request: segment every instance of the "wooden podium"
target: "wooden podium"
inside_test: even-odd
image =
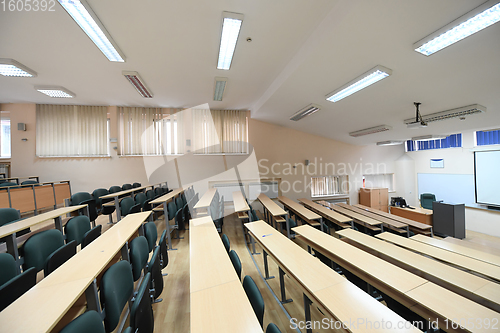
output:
[[[433,223],[434,233],[440,236],[453,236],[451,237],[462,239],[466,237],[465,226],[465,204],[456,204],[433,201]]]

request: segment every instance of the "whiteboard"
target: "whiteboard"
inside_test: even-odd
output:
[[[461,204],[463,203],[467,205],[475,203],[475,198],[474,175],[470,174],[437,174],[417,173],[418,183],[418,199],[422,193],[430,193],[435,194],[436,200],[451,203]]]

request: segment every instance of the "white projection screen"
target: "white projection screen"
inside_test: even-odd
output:
[[[478,204],[482,204],[500,207],[500,151],[483,151],[474,153],[475,177],[475,187],[476,201]]]

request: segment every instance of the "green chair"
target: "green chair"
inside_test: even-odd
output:
[[[227,236],[228,235],[223,234],[221,238],[225,248],[228,253],[229,253],[230,249],[230,242]]]
[[[420,203],[422,207],[422,208],[429,209],[433,210],[433,206],[432,202],[436,201],[436,198],[434,194],[428,193],[422,193],[420,196]]]
[[[129,190],[133,188],[133,185],[131,184],[123,184],[122,186],[122,190]]]
[[[179,230],[183,230],[185,229],[183,216],[182,215],[182,209],[178,209],[175,216],[175,224],[176,234],[176,238],[183,239],[183,237],[180,237],[179,234]]]
[[[130,253],[129,251],[131,265],[132,267],[132,272],[134,281],[137,281],[140,277],[142,272],[148,263],[149,256],[149,252],[148,242],[145,236],[140,236],[133,239],[130,243]]]
[[[147,189],[146,194],[147,199],[153,199],[155,198],[155,194],[154,190],[148,190]]]
[[[122,188],[119,186],[111,186],[109,189],[109,194],[120,192],[122,191]]]
[[[162,273],[161,270],[161,265],[160,260],[161,262],[160,252],[161,250],[159,246],[157,246],[154,251],[151,259],[148,265],[148,270],[151,275],[151,284],[150,284],[153,297],[155,303],[160,302],[163,300],[158,298],[161,294],[164,286]]]
[[[13,182],[2,182],[4,183],[0,183],[0,187],[13,187],[17,188],[18,186],[18,184]]]
[[[106,314],[104,321],[106,332],[112,332],[117,326],[120,320],[121,314],[124,308],[134,291],[134,284],[131,266],[128,261],[122,260],[110,267],[103,275],[100,284],[100,297],[101,305]]]
[[[83,249],[93,241],[98,238],[101,234],[102,229],[102,225],[97,225],[96,227],[90,230],[84,234],[83,239],[81,243],[81,249]]]
[[[135,203],[140,205],[140,209],[144,211],[144,204],[147,200],[147,198],[145,194],[141,192],[135,195]]]
[[[38,185],[39,183],[37,181],[33,180],[28,180],[24,181],[20,184],[23,185]]]
[[[36,272],[35,268],[30,268],[15,276],[0,286],[0,311],[2,311],[35,285],[37,272]]]
[[[168,255],[167,244],[166,235],[167,231],[165,230],[164,230],[160,238],[159,242],[161,261],[161,266],[162,270],[167,267],[169,260]],[[162,275],[165,276],[169,274],[165,273]]]
[[[15,222],[21,219],[20,213],[19,210],[17,210],[13,208],[0,208],[0,226],[1,226]],[[30,232],[30,228],[27,228],[20,231],[16,232],[16,237],[26,234]],[[3,237],[1,238],[0,239],[0,243],[5,242],[7,237]]]
[[[136,204],[134,200],[130,197],[126,197],[121,200],[120,203],[121,216],[124,217],[130,214],[136,213],[140,211],[140,204]]]
[[[80,216],[74,217],[69,220],[65,226],[66,243],[68,243],[74,240],[77,245],[81,243],[84,237],[85,233],[91,230],[90,219],[86,216]]]
[[[134,188],[138,188],[142,186],[141,183],[135,182],[132,184],[133,189]]]
[[[269,323],[266,329],[266,333],[281,333],[281,332],[277,326],[273,323]]]
[[[47,258],[44,269],[44,277],[46,277],[59,267],[73,256],[76,254],[76,250],[77,244],[75,240],[74,240],[59,248],[50,254]]]
[[[98,209],[98,213],[104,215],[108,215],[109,217],[109,223],[112,223],[112,214],[115,210],[116,209],[115,205],[103,205],[106,203],[113,201],[113,198],[103,199],[99,198],[102,196],[108,195],[109,191],[108,190],[103,188],[99,188],[99,189],[94,190],[92,194],[95,199],[96,203],[96,208]]]
[[[17,265],[13,256],[8,253],[0,253],[0,287],[7,282],[13,278],[17,275]]]
[[[23,267],[25,271],[29,268],[34,267],[37,272],[44,269],[47,258],[56,250],[64,245],[64,241],[62,233],[56,229],[51,229],[33,235],[23,244],[24,262]]]
[[[232,250],[229,252],[229,256],[233,265],[240,280],[241,280],[242,265],[240,260],[237,254],[234,250]]]
[[[177,207],[174,201],[175,200],[171,200],[167,205],[168,215],[168,219],[169,221],[176,217]]]
[[[149,294],[149,287],[151,278],[151,274],[147,273],[144,278],[133,301],[130,311],[130,328],[131,332],[149,333],[153,333],[154,327],[154,319],[152,306],[151,302],[151,298]]]
[[[105,333],[105,331],[101,317],[96,311],[91,310],[86,312],[79,316],[64,327],[59,333]]]
[[[155,197],[159,197],[163,195],[164,192],[163,191],[161,187],[158,187],[154,189]]]
[[[252,278],[248,274],[243,281],[243,287],[247,296],[258,319],[260,323],[261,327],[263,327],[263,322],[265,306],[264,301],[260,292],[260,291]]]
[[[158,236],[157,232],[157,228],[154,222],[148,222],[143,225],[145,238],[147,239],[148,247],[149,250],[148,253],[152,251],[155,247]]]
[[[80,205],[84,205],[84,204],[88,205],[89,217],[90,221],[92,222],[94,227],[95,227],[95,221],[98,215],[97,206],[96,202],[90,193],[84,192],[80,192],[73,194],[70,199],[71,205],[72,206]]]

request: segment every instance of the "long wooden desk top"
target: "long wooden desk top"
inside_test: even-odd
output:
[[[342,214],[348,216],[353,219],[371,226],[378,226],[382,224],[382,222],[355,212],[337,205],[336,204],[326,203],[329,207],[337,212]]]
[[[309,208],[314,211],[331,221],[338,224],[344,224],[349,227],[352,219],[344,215],[340,214],[310,200],[302,197],[299,201]]]
[[[324,264],[313,257],[303,249],[264,221],[258,221],[245,224],[255,239],[278,264],[292,280],[296,282],[306,295],[314,302],[330,314],[331,318],[345,323],[356,322],[360,317],[372,322],[393,322],[392,329],[383,330],[386,332],[421,332],[413,327],[409,329],[396,329],[397,323],[405,320],[393,312]],[[352,332],[376,332],[371,328],[361,325],[355,325],[348,330]]]
[[[281,216],[285,216],[289,214],[284,210],[271,199],[266,195],[264,193],[260,193],[257,199],[261,202],[261,203],[270,213],[273,217]]]
[[[308,220],[317,220],[321,219],[321,216],[313,212],[296,202],[284,196],[282,196],[278,197],[278,199],[282,204],[288,207],[295,212],[303,217]]]
[[[368,217],[382,222],[386,224],[395,228],[402,229],[407,227],[408,225],[404,223],[393,220],[380,215],[375,214],[357,207],[341,203],[337,203],[337,205],[343,208],[348,209],[352,211]]]
[[[379,215],[392,219],[399,222],[407,224],[417,229],[424,230],[428,230],[432,229],[432,226],[401,217],[400,217],[396,215],[384,212],[373,208],[358,204],[354,205],[354,206],[370,212]]]
[[[205,208],[209,207],[211,204],[214,196],[217,190],[216,188],[209,188],[205,193],[200,199],[194,207],[194,209]]]
[[[468,257],[452,252],[424,243],[385,232],[375,236],[379,238],[408,249],[429,256],[465,269],[479,273],[483,275],[500,281],[500,267],[472,258]]]
[[[151,201],[150,203],[153,204],[159,204],[170,201],[171,199],[180,194],[184,192],[184,188],[178,188],[156,199]]]
[[[190,322],[191,333],[203,332],[240,332],[247,333],[262,332],[262,329],[233,266],[212,220],[209,216],[190,220],[190,305],[191,309]]]
[[[500,309],[500,299],[494,295],[485,295],[477,290],[489,285],[494,289],[500,290],[500,285],[485,279],[429,258],[423,256],[377,238],[366,235],[351,229],[346,229],[336,233],[345,238],[353,245],[360,245],[361,248],[405,269],[424,277],[429,280],[468,298],[481,301],[489,307]]]
[[[149,187],[153,187],[156,185],[146,185],[148,186],[143,186],[127,190],[123,190],[118,192],[112,193],[102,196],[98,197],[102,199],[114,198],[118,196],[126,195],[130,194],[134,192],[141,191]]]
[[[424,236],[425,235],[416,235],[411,237],[411,239],[424,243],[437,247],[469,257],[474,258],[500,267],[500,256],[498,256],[488,253],[469,248],[441,240]]]
[[[8,236],[14,233],[19,231],[49,220],[54,219],[58,217],[66,214],[83,208],[87,206],[86,204],[84,205],[79,205],[59,208],[54,210],[21,220],[20,221],[11,223],[0,227],[0,237]]]
[[[232,193],[235,212],[246,212],[250,210],[250,208],[247,203],[241,191],[236,191]]]
[[[137,231],[143,222],[147,219],[151,212],[142,212],[128,215],[82,250],[45,278],[0,313],[0,332],[49,332],[59,321],[84,292],[86,289],[120,251],[123,246]],[[29,314],[29,320],[26,320],[26,314]]]
[[[455,238],[450,236],[443,239],[443,241],[453,243],[474,249],[484,252],[500,256],[500,244],[496,244],[483,239],[479,240],[479,242],[474,241],[477,239],[472,238],[472,240],[468,240]]]

